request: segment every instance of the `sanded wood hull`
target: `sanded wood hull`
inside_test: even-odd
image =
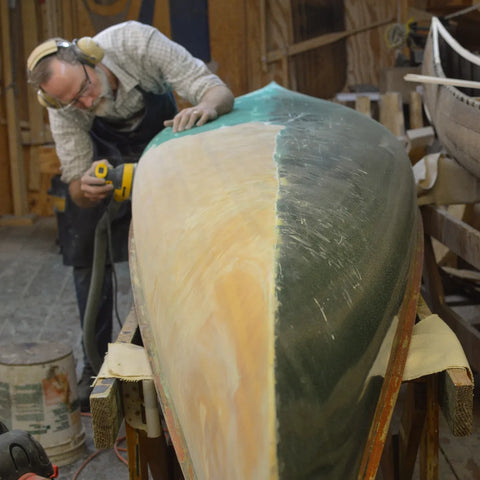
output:
[[[402,146],[386,128],[353,110],[286,90],[274,84],[236,100],[234,111],[205,126],[180,135],[166,131],[157,136],[142,157],[135,175],[130,261],[136,309],[145,345],[149,354],[162,406],[185,476],[200,479],[373,479],[400,384],[414,319],[421,272],[421,230],[410,163]]]
[[[480,103],[478,99],[480,95],[480,90],[458,88],[450,85],[444,85],[424,84],[424,103],[428,116],[436,131],[438,138],[449,154],[474,175],[480,178]],[[422,73],[431,76],[480,81],[480,58],[464,48],[457,42],[436,17],[433,17],[424,53],[424,60],[422,66]]]

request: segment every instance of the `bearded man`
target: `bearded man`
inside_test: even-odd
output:
[[[106,208],[114,186],[94,176],[95,166],[101,161],[113,166],[138,161],[145,147],[155,135],[165,127],[172,127],[174,132],[180,132],[206,123],[232,110],[234,100],[233,94],[221,79],[208,70],[205,64],[153,27],[132,21],[110,27],[91,38],[87,37],[71,42],[58,38],[47,40],[34,49],[27,61],[29,83],[37,89],[38,99],[48,110],[50,126],[57,154],[61,164],[61,178],[56,180],[65,197],[65,211],[57,213],[60,245],[65,265],[73,266],[74,282],[82,327],[86,308],[92,270],[95,229]],[[111,340],[113,299],[112,265],[107,263],[96,322],[96,347],[102,359]],[[131,215],[129,202],[123,202],[111,224],[112,256],[114,262],[128,260],[128,232]],[[84,351],[84,366],[78,392],[82,411],[88,411],[91,379],[95,373]],[[172,91],[194,105],[178,112]]]

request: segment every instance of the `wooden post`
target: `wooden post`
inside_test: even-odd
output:
[[[21,141],[20,125],[18,115],[18,105],[16,99],[13,69],[14,67],[10,47],[12,42],[8,2],[1,0],[0,5],[1,34],[2,38],[3,88],[6,97],[7,117],[8,139],[9,143],[10,169],[13,199],[14,215],[18,217],[25,217],[28,213],[28,207],[25,176],[24,162]],[[27,223],[31,223],[33,219],[25,219]]]
[[[407,385],[407,389],[404,408],[402,413],[400,430],[399,434],[398,457],[399,479],[404,480],[411,479],[413,474],[426,417],[426,401],[425,382],[412,382]]]
[[[409,113],[409,129],[415,129],[422,128],[423,126],[422,98],[420,94],[415,91],[410,92]]]
[[[438,480],[439,468],[439,414],[438,391],[438,378],[436,374],[426,377],[426,411],[424,427],[422,434],[422,440],[420,446],[420,474],[421,480]]]
[[[129,480],[148,480],[148,464],[145,455],[142,455],[141,448],[141,437],[145,433],[132,427],[126,421],[125,426],[128,458]]]
[[[402,100],[400,93],[396,92],[389,92],[380,96],[379,113],[379,117],[380,123],[390,130],[396,137],[404,137],[405,135],[404,118]]]
[[[355,109],[361,113],[365,114],[369,117],[371,117],[371,102],[369,97],[367,96],[358,96],[355,101]]]
[[[125,424],[128,458],[129,480],[148,480],[150,477],[153,480],[173,480],[173,478],[179,478],[169,471],[174,469],[168,454],[168,449],[163,435],[155,438],[148,438],[145,432],[135,428],[127,422]],[[149,469],[151,475],[149,477]]]
[[[44,123],[44,110],[38,102],[36,92],[32,87],[27,88],[29,128],[30,153],[29,164],[29,190],[39,191],[41,188],[41,175],[39,163],[39,145],[45,142]],[[39,14],[37,7],[38,2],[34,0],[24,0],[20,3],[23,29],[24,58],[27,59],[29,54],[36,46],[39,42],[38,22]]]

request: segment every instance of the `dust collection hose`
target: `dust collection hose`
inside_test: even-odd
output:
[[[107,252],[109,233],[110,224],[118,210],[120,204],[112,199],[109,203],[106,210],[100,219],[95,229],[94,250],[91,279],[89,289],[83,324],[83,342],[86,355],[89,362],[95,374],[98,374],[104,359],[100,355],[97,349],[95,334],[96,334],[97,313],[102,293]]]

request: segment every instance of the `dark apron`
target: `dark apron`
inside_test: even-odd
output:
[[[110,123],[99,117],[95,118],[90,133],[94,149],[93,160],[107,159],[114,167],[124,163],[133,163],[138,161],[145,148],[153,137],[164,128],[163,124],[164,120],[172,119],[177,112],[176,104],[172,93],[159,95],[143,92],[145,104],[144,118],[135,130],[127,132],[118,130],[118,126]],[[66,199],[64,212],[57,212],[59,236],[59,242],[64,264],[79,267],[88,267],[92,265],[93,257],[95,229],[98,221],[106,210],[110,197],[91,208],[80,208],[72,200],[68,192],[68,185],[57,180],[51,184],[64,189],[63,195]],[[128,259],[128,234],[131,217],[131,201],[123,201],[111,225],[111,230],[114,261],[124,261]]]

